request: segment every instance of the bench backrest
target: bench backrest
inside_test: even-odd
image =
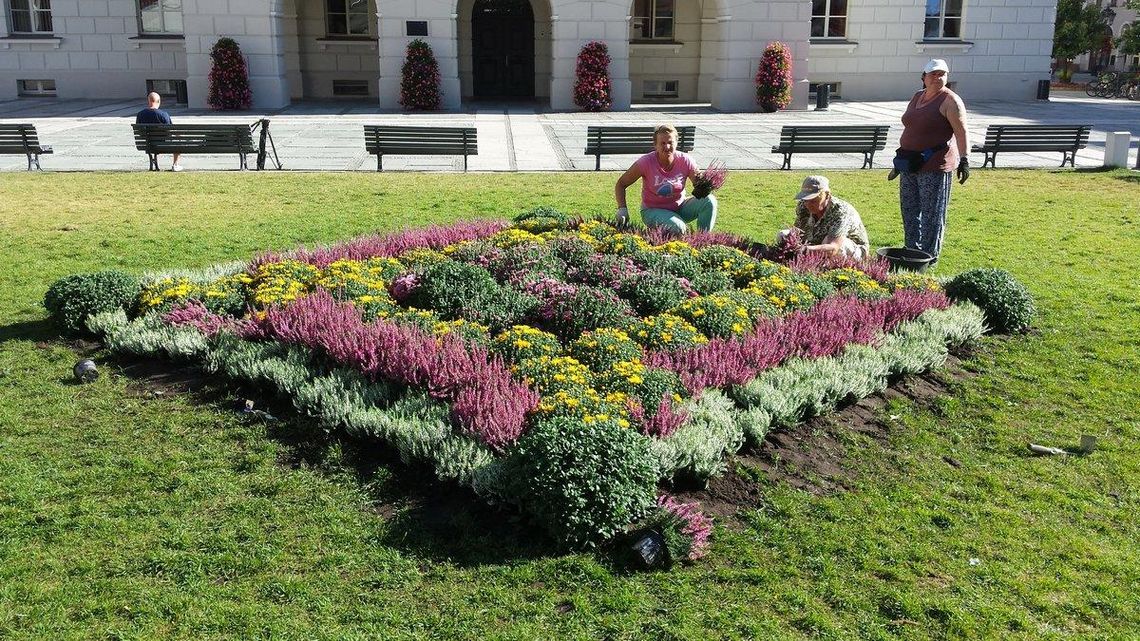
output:
[[[132,124],[137,149],[151,153],[159,152],[164,153],[194,151],[223,153],[227,152],[250,153],[257,151],[248,125],[240,124]]]
[[[365,143],[366,149],[370,154],[444,155],[448,154],[461,155],[477,155],[477,136],[475,127],[433,127],[364,125]]]
[[[1087,146],[1091,125],[1066,125],[1032,124],[1030,125],[989,125],[986,130],[985,147],[1000,147],[1011,148],[1015,147],[1019,150],[1028,150],[1039,149],[1043,150],[1080,149]]]
[[[34,149],[40,146],[35,126],[31,124],[0,124],[0,149],[15,151],[23,154],[25,149]]]
[[[825,149],[829,151],[849,151],[880,150],[884,149],[889,125],[824,125],[796,126],[788,125],[782,127],[779,148],[793,148],[797,150]]]
[[[654,134],[656,127],[589,126],[587,132],[587,143],[585,154],[590,155],[605,153],[618,154],[647,153],[654,150]],[[689,152],[694,149],[695,126],[677,126],[678,136],[677,151]]]

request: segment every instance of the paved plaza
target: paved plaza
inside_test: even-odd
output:
[[[587,125],[650,125],[664,122],[697,126],[693,155],[701,165],[718,158],[734,169],[779,169],[783,156],[769,152],[784,124],[890,124],[887,148],[875,156],[875,168],[888,168],[902,130],[900,119],[907,102],[852,102],[835,100],[827,111],[789,111],[774,113],[721,113],[705,106],[639,106],[630,111],[599,113],[545,111],[532,105],[477,104],[456,112],[406,114],[382,111],[374,103],[352,102],[299,103],[273,112],[220,113],[174,108],[168,110],[177,123],[251,123],[262,117],[271,119],[270,131],[284,169],[299,171],[375,171],[377,159],[364,151],[362,124],[477,126],[479,155],[469,158],[470,171],[533,171],[594,170],[595,159],[584,154]],[[135,149],[130,125],[143,102],[21,99],[0,103],[0,123],[30,122],[36,124],[42,143],[54,147],[54,154],[41,159],[45,171],[147,170],[146,155]],[[1100,167],[1103,161],[1106,132],[1130,131],[1132,143],[1129,164],[1134,166],[1140,130],[1140,102],[1090,98],[1075,92],[1056,92],[1049,101],[968,101],[970,143],[982,141],[987,124],[1093,124],[1089,145],[1075,156],[1077,167]],[[462,171],[461,156],[393,156],[384,156],[384,170]],[[862,154],[796,154],[792,170],[860,168]],[[1001,153],[998,158],[998,167],[1057,167],[1062,154],[1050,153]],[[186,170],[237,170],[237,156],[186,155],[181,162]],[[626,169],[634,156],[611,156],[602,158],[602,170]],[[0,170],[21,170],[27,167],[23,156],[0,156]],[[971,157],[974,167],[982,165],[981,153]],[[169,156],[163,156],[163,169],[169,169]]]

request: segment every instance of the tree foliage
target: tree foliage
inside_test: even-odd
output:
[[[1131,55],[1140,54],[1140,20],[1125,26],[1120,36],[1116,41],[1116,45],[1120,52],[1127,55]]]
[[[1058,0],[1052,56],[1060,60],[1071,60],[1077,56],[1103,46],[1106,37],[1110,37],[1111,10],[1102,9],[1094,5],[1085,5],[1082,0]]]

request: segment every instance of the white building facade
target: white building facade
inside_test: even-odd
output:
[[[793,108],[806,108],[810,89],[825,82],[835,95],[858,100],[899,99],[918,89],[920,67],[931,57],[947,58],[957,90],[968,98],[1032,99],[1039,80],[1048,78],[1056,0],[141,0],[0,0],[0,101],[22,96],[55,96],[59,98],[138,98],[151,88],[191,107],[205,107],[212,45],[223,35],[237,40],[247,58],[255,107],[272,110],[302,99],[369,98],[385,108],[397,108],[406,45],[417,37],[430,44],[441,67],[444,108],[455,109],[476,98],[547,101],[552,109],[572,109],[576,58],[583,45],[596,39],[608,44],[615,110],[644,102],[703,102],[725,111],[755,111],[755,74],[765,45],[777,40],[788,44],[793,57]]]

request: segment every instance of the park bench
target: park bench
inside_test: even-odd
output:
[[[972,151],[985,153],[985,159],[982,167],[996,167],[996,156],[999,151],[1026,152],[1054,151],[1063,153],[1061,168],[1067,163],[1071,166],[1075,166],[1075,153],[1087,146],[1091,125],[1035,125],[988,125],[984,145],[972,145]]]
[[[147,153],[150,160],[150,170],[159,171],[157,155],[162,154],[217,154],[234,153],[239,156],[239,169],[248,169],[246,154],[258,152],[258,148],[254,143],[249,125],[240,124],[132,124],[136,148]]]
[[[790,170],[792,154],[797,153],[864,153],[863,169],[871,168],[875,152],[884,149],[889,125],[824,125],[794,126],[782,126],[779,145],[772,147],[772,153],[782,153],[784,157],[781,169]]]
[[[41,170],[39,159],[39,155],[53,153],[52,147],[39,144],[35,126],[31,124],[0,124],[0,154],[17,155],[26,155],[28,163],[28,170],[36,169]]]
[[[655,127],[590,126],[587,131],[586,155],[594,155],[596,159],[595,170],[600,170],[600,161],[602,154],[644,154],[654,150],[654,137]],[[686,152],[693,151],[696,126],[677,127],[678,135],[676,150]]]
[[[384,154],[421,155],[463,155],[464,171],[467,171],[469,155],[478,155],[476,128],[472,127],[431,127],[364,125],[365,145],[367,152],[377,156],[377,171],[382,171],[382,158]]]

